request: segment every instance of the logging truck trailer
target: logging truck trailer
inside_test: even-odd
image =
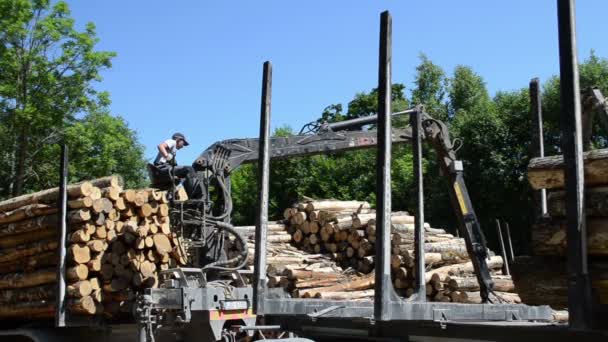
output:
[[[274,330],[288,331],[320,341],[338,340],[435,341],[466,340],[511,341],[515,339],[564,341],[576,338],[587,340],[606,340],[608,333],[593,328],[586,307],[577,305],[577,291],[571,291],[570,326],[554,323],[550,307],[489,302],[489,295],[492,291],[492,280],[487,273],[485,241],[464,185],[462,165],[457,159],[445,125],[433,119],[419,105],[400,114],[410,116],[411,129],[400,131],[391,129],[391,17],[387,11],[381,14],[378,116],[342,123],[322,125],[312,134],[281,139],[269,138],[271,66],[268,61],[264,66],[259,139],[238,139],[215,144],[193,163],[203,184],[202,197],[172,202],[172,227],[190,240],[191,248],[196,251],[195,260],[197,267],[171,269],[162,272],[159,287],[145,290],[138,298],[132,320],[126,324],[107,325],[103,320],[72,317],[65,310],[65,196],[60,200],[63,219],[59,246],[61,261],[57,269],[58,284],[55,322],[44,326],[30,324],[17,327],[4,324],[0,334],[2,341],[156,341],[236,341],[257,331]],[[266,272],[266,231],[268,224],[269,159],[368,147],[377,145],[377,221],[374,294],[373,300],[352,301],[290,298],[282,288],[268,288]],[[480,286],[483,304],[471,304],[426,302],[424,275],[424,194],[422,184],[422,139],[426,139],[438,152],[443,173],[448,179],[452,201]],[[390,268],[390,178],[391,144],[400,141],[412,141],[414,156],[414,175],[417,187],[417,205],[415,230],[416,288],[414,295],[407,299],[399,297],[392,288]],[[240,236],[230,223],[231,200],[228,174],[239,163],[258,160],[258,219],[256,224],[254,272],[243,271],[247,248],[237,259],[228,259],[223,250],[224,233]],[[561,22],[574,18],[570,0],[559,0],[560,27],[571,27]],[[224,203],[212,210],[210,188],[219,189]],[[65,195],[67,159],[63,149],[61,189]],[[362,125],[377,123],[378,132],[360,130]],[[244,278],[251,277],[250,286]]]

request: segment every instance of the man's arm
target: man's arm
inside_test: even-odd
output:
[[[163,142],[157,146],[158,149],[161,154],[164,158],[167,158],[169,153],[168,152],[169,147],[167,143],[165,142]]]

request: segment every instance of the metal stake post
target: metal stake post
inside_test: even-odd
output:
[[[376,165],[377,189],[376,208],[377,231],[375,263],[375,281],[374,316],[375,320],[387,320],[390,316],[389,310],[391,278],[390,261],[391,253],[390,240],[391,190],[391,147],[392,141],[391,128],[391,58],[392,20],[389,11],[381,13],[379,61],[378,96],[378,149]]]
[[[415,244],[414,248],[415,262],[415,271],[416,281],[414,291],[414,301],[426,301],[425,263],[424,234],[424,196],[423,181],[422,158],[422,145],[421,136],[422,132],[421,121],[421,110],[417,110],[410,116],[413,139],[413,155],[415,180],[417,191],[417,205],[415,219]]]
[[[272,68],[272,64],[268,61],[264,63],[260,121],[259,152],[258,171],[259,169],[258,188],[258,213],[255,236],[254,275],[255,285],[253,289],[254,292],[253,305],[256,314],[263,314],[264,295],[267,287],[266,262],[267,233],[268,217],[269,183],[269,166],[270,162],[269,153],[270,120],[271,104]]]
[[[533,125],[532,130],[532,146],[531,157],[544,157],[544,137],[543,128],[542,109],[540,89],[540,83],[538,78],[535,78],[530,81],[529,87],[531,112]],[[547,198],[546,189],[541,189],[539,193],[535,192],[535,194],[540,194],[540,207],[537,213],[539,217],[543,217],[547,215]]]
[[[512,243],[512,239],[511,239],[509,223],[507,221],[505,224],[505,227],[507,235],[508,249],[509,255],[511,262],[514,262],[514,251]]]
[[[510,275],[509,265],[509,261],[507,256],[506,249],[504,244],[500,222],[497,218],[496,220],[496,225],[497,235],[499,242],[500,249],[501,255],[503,259],[503,266],[502,270],[504,275]]]
[[[59,171],[60,180],[58,202],[59,215],[58,216],[58,225],[59,229],[58,240],[58,247],[59,253],[57,267],[56,271],[57,275],[57,289],[55,305],[55,327],[66,327],[66,307],[65,303],[66,297],[66,276],[65,278],[66,262],[67,218],[67,203],[68,149],[66,145],[62,143],[61,150],[60,173]]]
[[[570,327],[577,329],[586,329],[591,327],[592,311],[589,276],[587,266],[587,242],[584,197],[583,149],[577,48],[576,43],[575,0],[558,0],[559,51],[560,57],[560,89],[561,111],[562,148],[564,154],[566,195],[567,231],[568,280],[568,302]]]

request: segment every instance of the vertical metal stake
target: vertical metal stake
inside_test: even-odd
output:
[[[504,275],[510,275],[509,264],[509,260],[508,260],[506,251],[503,239],[501,225],[500,227],[500,222],[497,218],[496,221],[496,230],[500,248],[501,255],[503,259],[503,266],[502,271]]]
[[[67,218],[67,198],[68,156],[68,149],[66,145],[62,143],[61,148],[61,157],[59,174],[60,178],[58,202],[58,224],[59,230],[58,239],[59,253],[56,272],[57,283],[57,287],[55,307],[55,327],[66,327],[66,307],[65,303],[66,297],[66,276],[65,278],[66,262]]]
[[[426,301],[425,263],[424,230],[424,196],[423,181],[422,158],[422,145],[421,136],[422,132],[421,119],[421,112],[418,108],[410,117],[410,123],[412,128],[413,140],[413,155],[415,180],[417,191],[417,205],[415,219],[415,244],[414,248],[415,262],[415,273],[416,281],[414,291],[414,301]]]
[[[505,227],[507,235],[507,239],[510,259],[511,262],[514,262],[514,251],[512,243],[512,241],[510,233],[510,227],[508,222],[506,222],[505,225],[506,225]]]
[[[391,132],[391,53],[392,21],[389,11],[381,13],[379,60],[378,95],[378,145],[376,167],[377,190],[376,207],[377,230],[375,264],[375,281],[374,316],[375,320],[385,320],[390,317],[389,308],[390,297],[389,286],[392,286],[390,264],[391,251],[390,244],[390,234],[391,224],[390,220],[391,208],[391,145],[392,141]]]
[[[531,112],[533,125],[532,130],[532,145],[531,157],[544,157],[544,136],[543,129],[542,108],[540,88],[540,83],[538,78],[535,78],[530,81],[529,87]],[[540,201],[540,207],[536,213],[539,217],[543,217],[547,215],[547,196],[546,189],[541,189],[539,193]]]
[[[253,304],[256,314],[263,314],[263,309],[264,296],[267,286],[266,263],[267,233],[268,217],[269,183],[269,166],[270,162],[269,155],[270,118],[271,106],[272,68],[272,64],[268,61],[264,63],[261,105],[259,147],[259,155],[258,168],[259,172],[258,185],[258,214],[255,235],[254,276],[255,285],[253,289],[254,293]]]
[[[558,0],[559,53],[560,57],[560,88],[561,110],[562,145],[564,157],[564,168],[566,191],[568,288],[569,327],[577,329],[587,329],[591,327],[592,315],[592,309],[589,278],[587,264],[587,242],[584,197],[585,190],[584,185],[582,128],[579,78],[576,39],[575,6],[574,0]]]

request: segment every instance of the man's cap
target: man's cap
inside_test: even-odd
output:
[[[176,140],[180,139],[184,141],[184,145],[187,146],[189,145],[189,143],[186,139],[184,135],[181,133],[174,133],[172,137],[173,140]]]

